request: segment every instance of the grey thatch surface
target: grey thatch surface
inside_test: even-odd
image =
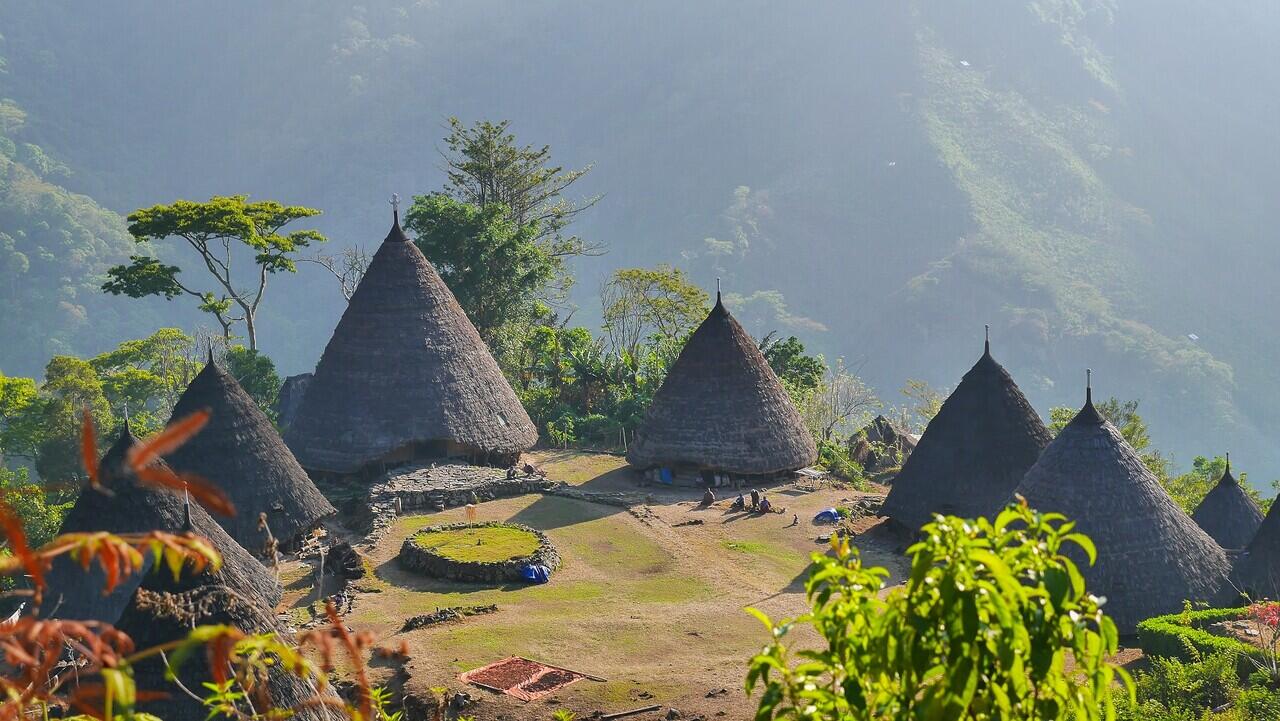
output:
[[[102,483],[114,493],[110,496],[91,489],[84,490],[66,516],[60,529],[60,533],[103,531],[118,533],[139,533],[157,530],[180,533],[186,529],[186,513],[183,499],[175,494],[138,486],[124,465],[125,454],[136,441],[126,426],[120,437],[102,458],[99,467]],[[152,572],[149,561],[146,570],[124,580],[111,595],[103,595],[105,576],[96,564],[87,572],[64,556],[59,558],[48,575],[48,585],[40,612],[42,616],[115,623],[136,588],[173,580],[166,570]],[[281,588],[273,575],[232,539],[204,509],[193,503],[189,508],[191,530],[209,541],[223,556],[224,566],[213,578],[259,603],[272,607],[280,600]]]
[[[1259,507],[1232,475],[1229,460],[1224,475],[1193,512],[1192,519],[1224,549],[1242,549],[1252,541],[1262,522],[1263,515]]]
[[[259,514],[265,512],[273,535],[286,544],[316,526],[320,520],[337,513],[296,460],[270,421],[238,382],[211,359],[185,391],[175,406],[171,422],[179,420],[201,409],[209,409],[211,413],[207,426],[166,458],[176,471],[192,473],[217,485],[229,495],[238,510],[233,517],[217,517],[230,535],[251,552],[261,553],[267,537],[258,528]]]
[[[894,480],[881,513],[908,528],[917,530],[937,513],[964,517],[991,516],[998,512],[1052,438],[1040,418],[1006,370],[991,357],[989,342],[982,356],[967,373],[930,423]]]
[[[448,440],[489,453],[509,456],[531,448],[537,442],[538,433],[489,351],[451,292],[419,249],[404,235],[397,222],[374,256],[324,352],[285,440],[307,470],[352,473],[410,444]]]
[[[1253,600],[1269,599],[1280,600],[1280,502],[1273,502],[1254,536],[1237,559],[1232,576],[1230,592],[1246,592]]]
[[[691,336],[656,394],[626,459],[638,467],[687,466],[747,475],[764,475],[807,467],[818,458],[814,440],[788,395],[763,356],[757,344],[725,308],[718,295],[715,307]]]
[[[1230,566],[1226,554],[1172,499],[1115,427],[1103,419],[1090,401],[1045,450],[1017,490],[1032,507],[1043,512],[1058,512],[1078,523],[1077,529],[1091,537],[1097,548],[1097,563],[1090,567],[1080,561],[1089,592],[1107,599],[1104,609],[1114,620],[1122,633],[1132,633],[1140,620],[1181,609],[1185,600],[1215,602],[1219,597]]]
[[[851,437],[848,444],[850,457],[868,472],[876,473],[901,465],[915,449],[919,438],[897,427],[882,415],[878,415],[856,434]]]
[[[208,584],[185,590],[174,589],[158,590],[139,589],[122,615],[118,627],[133,638],[138,648],[148,648],[184,638],[195,625],[230,625],[246,633],[276,633],[286,640],[291,640],[287,632],[271,614],[243,596],[219,584]],[[169,698],[140,702],[139,710],[153,714],[166,721],[204,721],[209,711],[165,678],[164,660],[154,656],[135,665],[134,672],[138,691],[167,693]],[[268,674],[269,695],[274,707],[287,708],[316,697],[316,692],[302,680],[277,669]],[[206,692],[201,684],[212,679],[207,653],[196,652],[179,668],[177,676],[185,687],[199,694]],[[291,717],[310,721],[324,718],[323,713],[311,708]]]

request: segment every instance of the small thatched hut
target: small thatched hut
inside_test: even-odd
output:
[[[1236,560],[1228,590],[1233,598],[1242,592],[1253,600],[1280,600],[1280,502],[1273,502],[1255,534]]]
[[[1097,562],[1089,567],[1080,556],[1080,569],[1092,594],[1106,597],[1105,611],[1114,619],[1121,633],[1134,632],[1137,623],[1152,616],[1180,610],[1185,600],[1214,602],[1218,599],[1230,565],[1224,550],[1180,509],[1117,429],[1099,414],[1088,396],[1085,406],[1046,449],[1016,490],[1030,506],[1044,512],[1057,512],[1078,523],[1077,529],[1090,537],[1097,548]]]
[[[989,340],[980,359],[967,373],[930,423],[895,479],[880,513],[910,529],[918,529],[937,513],[964,517],[991,516],[999,510],[1051,439],[1048,430],[1007,371],[991,356]]]
[[[879,473],[901,466],[914,450],[920,438],[897,427],[882,415],[878,415],[849,440],[850,457],[866,471],[872,473]]]
[[[270,421],[234,378],[215,362],[211,353],[208,363],[187,388],[175,406],[171,421],[177,421],[201,409],[208,409],[211,414],[208,424],[200,433],[165,458],[175,470],[194,474],[215,483],[226,492],[238,510],[233,518],[218,518],[225,529],[240,544],[254,553],[262,553],[267,539],[264,531],[259,529],[259,514],[266,513],[269,530],[283,546],[290,546],[300,537],[336,511],[298,463]]]
[[[1263,514],[1253,499],[1231,474],[1229,454],[1224,475],[1193,512],[1192,519],[1225,550],[1243,549],[1254,537],[1263,520]]]
[[[246,633],[275,633],[288,643],[292,641],[287,631],[273,615],[252,601],[220,584],[208,583],[185,589],[138,589],[116,625],[131,637],[139,649],[150,648],[184,638],[196,625],[227,625]],[[166,678],[166,660],[155,655],[134,665],[135,682],[140,692],[161,693],[166,697],[140,701],[137,709],[168,721],[205,721],[210,711]],[[314,699],[321,694],[313,685],[277,667],[267,673],[267,697],[275,709],[286,709]],[[202,684],[213,678],[207,652],[194,653],[179,667],[176,676],[183,686],[197,693],[205,692]],[[341,714],[312,707],[304,709],[290,717],[306,721],[336,718]]]
[[[660,387],[627,455],[628,463],[647,470],[659,480],[711,485],[729,476],[746,479],[767,479],[812,465],[817,456],[814,438],[753,339],[729,313],[718,294],[716,304],[702,324],[692,334]]]
[[[121,435],[102,458],[99,467],[100,480],[113,496],[91,489],[84,490],[64,519],[59,533],[106,531],[114,533],[143,533],[157,530],[178,533],[188,529],[210,541],[223,557],[223,567],[211,578],[258,603],[272,608],[280,600],[281,588],[273,575],[230,537],[200,505],[184,503],[184,499],[174,494],[138,485],[125,463],[127,451],[139,441],[130,433],[127,422]],[[152,570],[149,556],[143,572],[123,580],[111,595],[104,594],[105,576],[96,563],[88,572],[65,556],[57,559],[48,575],[44,600],[39,611],[41,616],[115,623],[136,589],[164,581],[167,569]]]
[[[403,232],[396,217],[395,224],[373,258],[321,358],[285,439],[305,469],[315,474],[355,475],[423,459],[462,457],[478,462],[507,465],[537,442],[537,431],[482,339],[432,265]]]

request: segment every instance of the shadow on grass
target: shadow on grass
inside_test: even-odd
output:
[[[592,521],[625,512],[623,507],[585,501],[553,495],[544,495],[509,518],[508,521],[525,525],[542,531],[553,530]]]
[[[421,593],[452,594],[463,595],[495,591],[510,592],[531,588],[534,584],[508,582],[495,584],[471,583],[433,578],[402,568],[397,559],[393,558],[375,567],[374,572],[377,578],[399,589]]]

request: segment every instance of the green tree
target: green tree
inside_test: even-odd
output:
[[[143,433],[157,429],[167,421],[175,404],[201,366],[194,339],[176,328],[162,328],[146,338],[122,342],[113,350],[90,359],[89,364],[102,382],[105,395],[116,413],[128,409],[136,429]]]
[[[114,428],[115,420],[101,381],[88,361],[69,356],[54,356],[46,367],[44,381],[40,387],[39,398],[28,409],[34,415],[28,427],[39,427],[39,435],[35,440],[35,470],[45,484],[59,484],[76,482],[81,478],[82,466],[80,454],[81,428],[84,408],[89,410],[100,433]]]
[[[38,385],[34,379],[18,377],[7,377],[0,373],[0,462],[10,456],[33,458],[38,443],[36,439],[39,429],[35,425],[34,414],[30,412],[38,397]]]
[[[557,263],[534,239],[536,225],[522,226],[511,221],[505,206],[495,203],[482,207],[459,201],[444,194],[437,193],[416,197],[406,216],[406,227],[416,235],[415,242],[436,268],[482,337],[491,344],[501,328],[512,323],[527,322],[538,313],[539,299],[557,272]]]
[[[560,294],[566,293],[574,280],[564,260],[574,256],[597,254],[603,250],[600,244],[587,242],[567,232],[567,227],[578,214],[594,205],[598,198],[590,198],[577,204],[563,194],[591,169],[568,170],[552,163],[550,146],[520,146],[509,129],[510,121],[479,121],[468,127],[456,118],[450,118],[444,158],[448,178],[445,193],[457,200],[487,210],[492,206],[499,206],[504,217],[515,225],[521,235],[527,235],[555,265],[554,281],[544,289]]]
[[[936,416],[949,393],[947,390],[934,388],[927,381],[909,378],[899,392],[907,399],[905,405],[897,410],[900,426],[914,433],[921,433],[932,419]]]
[[[271,359],[262,353],[239,346],[233,346],[227,350],[225,361],[227,372],[231,374],[265,414],[274,422],[276,418],[276,405],[282,381]]]
[[[798,402],[818,388],[828,370],[825,361],[819,356],[807,355],[805,345],[794,335],[780,341],[774,332],[770,332],[760,342],[760,349],[772,369]]]
[[[197,257],[195,267],[204,269],[214,289],[201,288],[197,283],[183,282],[179,266],[168,265],[151,255],[131,255],[129,264],[111,267],[102,288],[108,293],[136,298],[160,296],[170,300],[184,294],[198,299],[200,309],[216,318],[228,343],[236,325],[243,322],[250,350],[258,349],[257,314],[271,276],[283,272],[296,273],[296,253],[314,242],[322,242],[326,238],[314,229],[282,233],[283,227],[296,220],[318,215],[321,211],[303,206],[287,206],[274,201],[249,202],[246,195],[212,197],[207,203],[181,200],[138,210],[128,216],[130,233],[138,244],[149,244],[169,238],[181,238]]]
[[[993,521],[943,518],[922,528],[921,541],[908,549],[912,570],[904,585],[887,590],[888,570],[864,566],[857,551],[833,536],[834,555],[816,555],[805,587],[812,610],[800,617],[776,624],[754,610],[772,635],[768,645],[750,662],[746,690],[762,689],[756,719],[804,719],[1053,721],[1070,718],[1080,721],[1115,718],[1116,679],[1123,681],[1131,700],[1133,685],[1127,673],[1106,660],[1118,648],[1118,633],[1065,551],[1072,545],[1094,560],[1094,545],[1059,514],[1041,514],[1022,506],[1010,506]],[[788,643],[793,628],[811,626],[824,643],[818,648],[793,653]]]
[[[681,341],[705,318],[708,309],[709,295],[699,287],[691,283],[682,270],[664,264],[653,268],[628,268],[615,270],[600,292],[605,334],[613,351],[624,358],[635,359],[641,355],[641,347],[645,342],[658,343]]]
[[[28,472],[26,468],[13,470],[0,466],[0,498],[12,508],[21,520],[30,545],[36,547],[46,543],[54,538],[71,503],[70,501],[54,502],[45,488],[28,480]]]

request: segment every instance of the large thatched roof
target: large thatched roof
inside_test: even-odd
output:
[[[336,510],[320,492],[286,446],[271,422],[237,381],[211,358],[175,404],[172,420],[179,420],[201,409],[210,409],[209,423],[202,431],[166,458],[175,470],[195,474],[216,484],[229,495],[238,510],[234,517],[218,519],[226,530],[244,547],[256,553],[264,548],[266,537],[258,528],[259,515],[266,512],[271,533],[286,542],[314,527],[322,518],[335,514]]]
[[[717,304],[689,339],[656,395],[626,459],[632,464],[641,467],[690,465],[705,469],[752,475],[762,475],[802,468],[817,460],[815,444],[799,413],[752,338],[730,314],[717,294]]]
[[[1224,549],[1242,549],[1253,539],[1264,517],[1259,507],[1232,475],[1228,456],[1227,466],[1223,476],[1192,513],[1193,520]]]
[[[405,236],[397,221],[372,260],[322,356],[286,439],[304,468],[349,474],[409,444],[449,440],[487,452],[508,455],[531,448],[539,434],[486,346],[444,282],[418,248]]]
[[[272,607],[280,600],[281,588],[273,575],[238,544],[196,503],[184,509],[184,500],[174,494],[137,485],[124,463],[127,450],[138,442],[126,426],[119,438],[102,458],[99,467],[101,482],[112,492],[110,496],[92,489],[84,490],[64,519],[60,533],[103,531],[118,533],[141,533],[156,530],[180,533],[188,528],[188,512],[190,530],[210,541],[223,557],[223,567],[213,578],[257,602]],[[103,595],[105,577],[96,563],[88,572],[64,556],[56,560],[47,578],[48,584],[40,612],[45,617],[115,622],[137,587],[172,581],[166,568],[152,571],[149,560],[145,571],[122,581],[111,595]]]
[[[1078,523],[1077,529],[1092,538],[1098,552],[1094,566],[1080,565],[1090,592],[1107,599],[1104,609],[1114,620],[1122,633],[1132,632],[1141,619],[1182,609],[1184,601],[1216,601],[1230,566],[1225,553],[1172,499],[1117,429],[1098,413],[1089,398],[1084,407],[1048,447],[1017,489],[1030,506],[1044,512],[1058,512]]]
[[[290,640],[287,631],[271,614],[252,601],[220,584],[210,583],[187,589],[137,590],[117,625],[133,639],[139,649],[148,648],[184,638],[195,625],[228,625],[246,633],[277,633],[282,639]],[[182,692],[173,682],[165,680],[165,660],[156,655],[133,666],[135,681],[140,692],[158,692],[166,694],[166,698],[140,702],[138,709],[168,721],[205,721],[209,710]],[[274,707],[284,709],[317,697],[317,690],[296,677],[277,668],[267,674],[269,697]],[[204,693],[202,683],[212,679],[207,653],[196,652],[178,670],[177,677],[185,687],[197,693]],[[292,716],[303,721],[317,721],[327,717],[322,711],[312,708]],[[337,718],[341,714],[331,713],[328,717]]]
[[[969,370],[929,424],[894,481],[881,513],[911,529],[918,529],[937,513],[964,517],[991,516],[1001,509],[1024,475],[1050,441],[1051,436],[1008,372],[991,356],[989,341],[980,360]]]
[[[1280,601],[1280,502],[1274,502],[1252,538],[1236,561],[1231,581],[1234,590],[1247,593],[1254,600],[1268,599]]]

